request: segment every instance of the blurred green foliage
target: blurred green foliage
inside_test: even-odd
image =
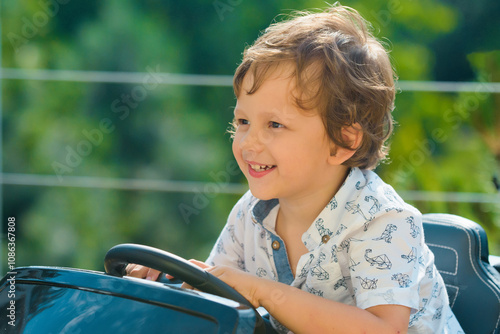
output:
[[[232,159],[229,136],[226,132],[235,100],[230,87],[214,87],[159,85],[146,91],[144,98],[127,106],[122,97],[132,93],[138,84],[123,84],[16,80],[2,79],[3,132],[3,172],[55,175],[54,162],[64,163],[70,149],[76,150],[87,134],[100,127],[103,119],[109,119],[109,130],[83,159],[62,176],[92,176],[97,177],[205,181],[220,185],[214,176],[226,171]],[[150,69],[159,72],[206,74],[232,74],[240,60],[242,51],[272,22],[295,10],[326,7],[324,1],[306,0],[200,0],[196,1],[122,0],[97,1],[43,0],[2,0],[1,4],[2,46],[2,68],[146,72]],[[5,234],[7,217],[17,218],[17,265],[58,265],[102,270],[102,258],[108,249],[117,243],[134,242],[163,248],[188,258],[205,259],[238,195],[209,194],[202,187],[195,193],[171,193],[148,191],[3,185],[3,224]],[[417,190],[495,193],[492,177],[500,174],[500,94],[399,92],[394,116],[399,124],[392,138],[391,162],[376,169],[381,176],[399,190]],[[358,9],[373,26],[376,35],[388,45],[400,80],[425,80],[500,81],[500,32],[496,27],[500,6],[497,0],[451,3],[444,0],[350,0],[342,3]],[[500,254],[500,203],[451,203],[426,201],[413,203],[423,212],[445,212],[458,214],[480,222],[488,230],[492,251]],[[187,218],[178,208],[195,203],[201,208]],[[231,175],[230,182],[244,182],[243,175]]]

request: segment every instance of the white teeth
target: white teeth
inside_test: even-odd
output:
[[[273,165],[252,165],[251,163],[250,167],[255,171],[260,172],[270,169],[274,167]]]

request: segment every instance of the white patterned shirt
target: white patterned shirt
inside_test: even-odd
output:
[[[343,185],[303,235],[302,240],[309,252],[299,258],[295,278],[292,273],[284,243],[274,230],[280,202],[276,199],[264,201],[253,197],[249,191],[240,199],[231,212],[227,222],[207,261],[210,265],[226,265],[240,269],[258,276],[287,284],[325,298],[364,309],[378,305],[395,304],[412,308],[408,333],[464,333],[448,305],[448,297],[444,283],[434,264],[434,256],[425,244],[420,212],[403,201],[391,187],[383,182],[374,172],[352,168]],[[273,324],[279,332],[286,333],[287,329],[272,319]]]

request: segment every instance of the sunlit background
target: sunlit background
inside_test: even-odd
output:
[[[235,102],[231,85],[231,76],[241,59],[242,51],[273,21],[294,10],[325,8],[325,1],[299,0],[209,0],[187,1],[161,0],[1,0],[1,123],[2,236],[0,267],[3,275],[7,270],[6,238],[8,217],[16,218],[16,266],[37,265],[64,266],[102,270],[104,253],[114,245],[126,242],[141,243],[165,249],[187,258],[205,259],[220,231],[232,206],[246,189],[244,177],[236,171],[227,131]],[[480,223],[488,233],[491,253],[500,254],[500,23],[500,2],[496,0],[464,1],[426,0],[346,0],[341,3],[358,9],[373,25],[375,35],[387,45],[400,81],[394,114],[398,124],[391,141],[390,163],[379,166],[376,170],[385,181],[392,184],[406,200],[425,213],[442,212],[461,215]]]

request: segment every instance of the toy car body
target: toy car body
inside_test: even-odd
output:
[[[186,261],[171,255],[168,261],[155,257],[155,250],[136,257],[135,246],[126,248],[127,252],[116,255],[112,248],[105,258],[106,273],[78,269],[45,267],[27,267],[14,269],[0,281],[0,332],[5,333],[139,333],[146,332],[179,333],[264,333],[272,332],[255,309],[235,291],[218,283],[214,277],[196,267],[192,268],[185,264]],[[466,333],[500,333],[500,257],[489,257],[486,234],[478,224],[461,217],[444,214],[424,214],[424,227],[426,242],[434,253],[436,265],[446,283],[451,307]],[[182,289],[178,286],[121,276],[120,271],[126,263],[139,263],[166,271],[200,289],[231,298],[224,298],[212,294]],[[177,270],[177,262],[182,270]]]
[[[16,268],[14,274],[9,274],[2,280],[0,294],[2,311],[8,311],[2,318],[1,333],[8,333],[141,333],[145,332],[160,333],[255,333],[256,316],[253,309],[228,299],[206,293],[183,289],[161,283],[131,278],[120,278],[97,272],[64,268],[36,267]],[[8,297],[9,292],[13,298]]]

